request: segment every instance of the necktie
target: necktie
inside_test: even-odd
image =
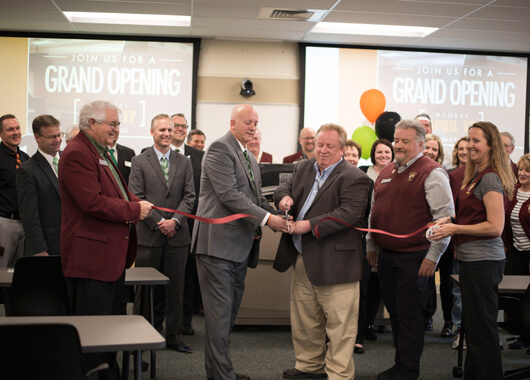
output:
[[[53,157],[53,165],[56,172],[58,175],[58,163],[59,161],[57,157]]]
[[[257,191],[257,187],[255,181],[254,175],[248,153],[247,149],[243,151],[246,160],[252,181],[253,186],[254,190],[254,194],[255,194],[259,202],[259,199]],[[262,231],[261,226],[258,226],[255,231],[254,235],[254,239],[261,239],[262,233]]]
[[[114,151],[116,151],[112,148],[109,149],[110,156],[115,165],[117,166],[117,162],[115,157],[114,155]]]
[[[10,154],[16,158],[16,169],[18,169],[21,164],[20,155],[20,153],[18,152],[13,152]]]
[[[167,160],[165,156],[162,156],[160,160],[162,170],[164,174],[165,180],[166,178],[166,183],[168,183],[169,177],[169,171],[168,164]]]

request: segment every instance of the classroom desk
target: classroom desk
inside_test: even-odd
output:
[[[505,275],[499,285],[499,293],[506,294],[521,294],[525,292],[528,287],[530,283],[530,276],[512,275]],[[459,285],[459,274],[454,274],[450,276],[454,282]]]
[[[36,324],[49,323],[66,323],[75,326],[78,331],[83,352],[86,353],[124,351],[136,351],[137,370],[135,371],[136,379],[141,379],[142,375],[141,370],[141,350],[153,350],[165,348],[166,344],[165,340],[144,317],[135,315],[119,315],[101,316],[97,316],[63,316],[41,317],[8,317],[0,318],[0,325]]]
[[[126,270],[125,285],[144,285],[148,286],[157,285],[165,285],[169,283],[169,278],[164,275],[155,269],[150,267],[133,267]],[[14,272],[14,268],[0,268],[0,288],[7,288],[11,287]]]
[[[169,283],[169,278],[164,275],[154,268],[150,267],[133,267],[126,270],[124,285],[129,286],[139,285],[144,286],[148,286],[150,296],[151,324],[154,324],[153,317],[154,319],[153,304],[153,285],[165,285]],[[14,272],[14,268],[0,268],[0,288],[7,288],[11,287]],[[156,378],[156,351],[151,350],[151,378]],[[128,357],[124,361],[124,367],[128,365]],[[124,369],[123,374],[124,380],[128,371]]]

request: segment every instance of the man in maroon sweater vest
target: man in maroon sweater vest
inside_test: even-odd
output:
[[[395,363],[393,367],[377,375],[378,380],[388,379],[411,380],[419,378],[421,356],[424,343],[424,319],[426,303],[428,295],[428,278],[432,276],[439,260],[449,242],[449,238],[432,244],[426,239],[424,231],[407,238],[397,238],[375,233],[367,235],[367,255],[371,266],[376,266],[376,258],[384,303],[390,315],[394,344],[396,348]],[[454,214],[454,205],[448,175],[441,166],[423,155],[425,140],[425,128],[416,120],[402,120],[396,126],[394,137],[395,162],[384,167],[375,181],[370,218],[371,228],[384,230],[395,234],[404,235],[417,230],[436,220]]]
[[[311,128],[306,127],[301,130],[299,136],[299,143],[302,148],[303,149],[298,152],[283,158],[283,163],[295,163],[303,159],[309,159],[314,157],[315,141],[315,131]]]

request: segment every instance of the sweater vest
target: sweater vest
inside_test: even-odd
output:
[[[273,161],[273,156],[271,154],[264,152],[262,152],[262,157],[261,155],[260,163],[272,163]]]
[[[379,229],[396,234],[408,234],[425,226],[433,220],[429,205],[425,196],[425,180],[434,169],[442,166],[427,157],[422,156],[400,174],[393,163],[387,165],[383,168],[374,184],[374,201],[371,218],[371,228]],[[398,238],[376,233],[371,233],[372,240],[381,248],[395,251],[412,252],[428,249],[430,245],[423,232],[405,239]]]
[[[456,203],[456,224],[465,225],[472,225],[484,222],[487,220],[487,214],[485,206],[482,200],[479,200],[474,194],[475,188],[486,173],[496,172],[490,167],[488,167],[478,174],[472,181],[460,190]],[[500,236],[481,236],[455,235],[456,246],[469,241],[480,240],[491,240]],[[507,206],[506,197],[504,197],[504,205],[505,211]]]

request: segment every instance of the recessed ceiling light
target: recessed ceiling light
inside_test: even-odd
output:
[[[64,11],[65,16],[73,23],[85,23],[108,24],[139,25],[164,26],[189,27],[191,18],[190,16],[166,15],[142,14],[120,13],[81,12],[74,12]]]
[[[311,31],[311,33],[343,34],[364,35],[388,36],[409,37],[424,37],[439,29],[439,28],[411,26],[388,25],[368,24],[336,23],[330,22],[319,22]]]

